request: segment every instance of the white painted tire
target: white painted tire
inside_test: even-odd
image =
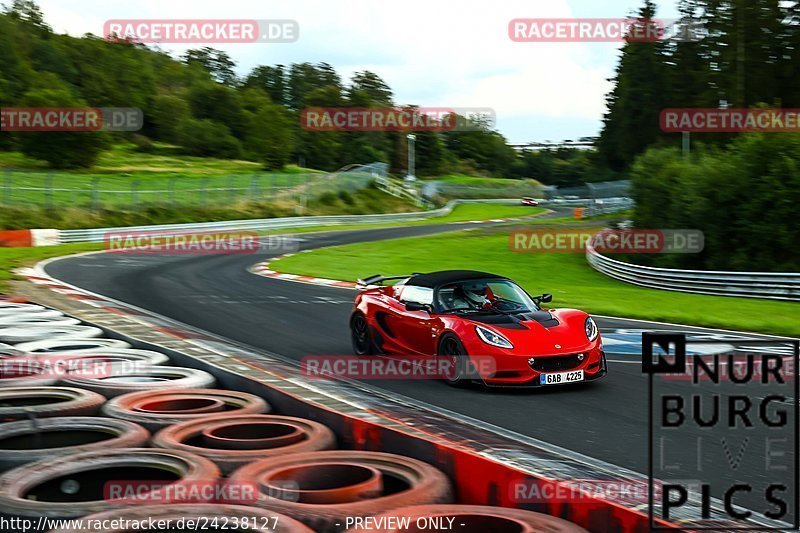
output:
[[[24,312],[2,313],[2,308],[0,308],[0,324],[12,323],[26,321],[33,321],[56,320],[69,318],[59,311],[47,309],[43,309],[42,311]]]
[[[10,357],[16,357],[24,355],[23,351],[19,350],[12,346],[4,343],[0,343],[0,359]]]
[[[124,341],[113,339],[87,338],[79,339],[45,340],[30,342],[25,342],[14,346],[15,349],[30,353],[43,354],[62,354],[67,353],[72,354],[79,353],[94,352],[105,349],[133,348],[130,344]]]
[[[55,326],[40,324],[41,325],[21,326],[13,326],[4,328],[0,328],[0,342],[10,343],[16,345],[20,343],[24,343],[43,340],[62,340],[95,338],[103,335],[103,330],[94,326],[73,325]]]
[[[213,388],[216,384],[216,380],[213,375],[202,370],[181,367],[130,365],[121,363],[110,365],[106,376],[96,377],[91,374],[82,377],[79,372],[69,373],[62,382],[64,386],[77,387],[96,392],[108,398],[114,397],[131,392],[153,390],[197,388]]]
[[[63,354],[33,354],[37,359],[46,360],[60,360],[64,359],[77,360],[95,360],[107,362],[111,364],[118,363],[140,364],[146,366],[159,366],[168,365],[170,361],[168,356],[162,353],[148,350],[128,349],[118,349],[113,348],[106,349],[83,351],[79,353],[70,352]]]
[[[0,302],[0,316],[7,316],[25,313],[36,313],[49,311],[48,309],[40,305],[8,302]]]

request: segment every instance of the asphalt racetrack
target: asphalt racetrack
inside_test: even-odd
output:
[[[67,283],[128,303],[230,339],[296,360],[308,355],[352,354],[348,325],[354,294],[352,290],[271,279],[251,274],[247,268],[271,255],[170,256],[110,254],[95,254],[68,258],[48,263],[46,273]],[[742,339],[732,333],[598,317],[609,355],[609,375],[596,383],[573,386],[519,390],[455,389],[435,380],[384,380],[370,384],[400,395],[548,442],[605,462],[647,474],[648,466],[647,378],[641,371],[641,357],[636,344],[641,329],[679,329],[709,335],[723,343],[741,343]],[[300,249],[431,234],[466,229],[464,225],[432,225],[301,234]],[[717,488],[743,479],[757,486],[764,474],[765,438],[755,432],[734,474],[710,460],[699,476],[712,484],[712,495],[721,496]],[[690,472],[700,457],[722,457],[725,445],[735,454],[742,443],[707,445],[700,453],[688,438],[670,446],[668,462],[681,464]],[[762,494],[755,489],[753,495],[737,497],[737,503],[760,513],[767,508]],[[682,383],[667,383],[666,387],[681,387]]]

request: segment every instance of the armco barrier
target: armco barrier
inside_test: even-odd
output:
[[[174,224],[61,230],[22,230],[0,231],[0,247],[35,246],[72,243],[103,242],[107,233],[129,232],[168,233],[180,231],[205,232],[218,231],[260,231],[320,226],[331,226],[353,224],[388,223],[405,222],[428,219],[449,214],[456,205],[464,203],[508,203],[518,201],[514,199],[497,199],[495,200],[453,200],[443,207],[434,210],[403,213],[352,215],[306,216],[259,219]]]
[[[800,301],[800,273],[739,272],[724,271],[682,270],[642,266],[624,262],[604,256],[596,251],[589,241],[586,248],[586,259],[594,269],[608,276],[621,281],[650,288],[713,295],[759,298],[793,301]]]
[[[438,209],[427,211],[400,213],[355,215],[306,216],[243,220],[158,225],[66,230],[60,231],[59,243],[92,242],[103,242],[105,235],[110,232],[146,232],[155,234],[159,232],[194,231],[198,232],[209,231],[262,231],[276,229],[285,229],[318,226],[329,226],[353,224],[386,223],[405,222],[426,219],[449,214],[455,206],[466,201],[455,200]]]
[[[0,231],[0,247],[9,246],[38,246],[55,244],[103,242],[107,233],[132,232],[146,232],[156,235],[162,232],[166,234],[181,231],[203,232],[222,231],[260,231],[322,226],[331,226],[355,224],[397,223],[429,219],[449,214],[456,205],[471,203],[517,204],[520,199],[459,199],[450,201],[443,207],[433,210],[402,213],[347,215],[306,216],[226,221],[155,225],[62,230],[17,230],[9,232]],[[602,214],[627,209],[630,205],[628,201],[623,202],[606,200],[607,204],[597,204],[585,199],[570,200],[540,201],[543,207],[565,207],[584,206],[589,209],[589,215]],[[10,234],[5,244],[2,236],[6,233]]]

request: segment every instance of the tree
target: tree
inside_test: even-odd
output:
[[[415,145],[416,161],[416,168],[415,173],[420,176],[435,176],[440,174],[444,171],[445,165],[445,147],[444,142],[440,134],[434,131],[421,131],[416,133]]]
[[[37,4],[31,0],[13,0],[12,4],[7,7],[5,11],[12,20],[18,20],[29,24],[45,31],[50,31],[49,26],[45,23],[43,14]]]
[[[188,155],[204,157],[237,158],[241,155],[241,146],[239,142],[225,125],[208,119],[186,119],[178,125],[177,135],[180,144]]]
[[[234,69],[235,63],[226,52],[207,47],[199,49],[190,49],[181,57],[186,65],[198,65],[208,72],[215,81],[228,86],[236,86],[237,80]]]
[[[316,65],[310,63],[292,64],[289,72],[288,87],[288,104],[291,109],[299,109],[313,104],[308,101],[309,96],[319,90],[331,87],[338,93],[340,101],[342,92],[341,79],[327,62]]]
[[[507,144],[506,140],[500,133],[488,129],[488,127],[477,122],[473,121],[468,128],[459,127],[443,133],[447,149],[453,153],[457,158],[467,162],[486,173],[494,176],[505,177],[510,173],[517,158],[516,152]],[[450,120],[455,124],[466,124],[466,117],[459,117],[454,120],[451,116]]]
[[[45,131],[41,132],[21,132],[17,133],[21,151],[27,156],[47,162],[53,168],[76,168],[92,166],[101,152],[107,144],[105,134],[101,132],[80,131],[74,132],[62,132]],[[21,102],[23,107],[88,107],[85,102],[74,97],[64,89],[34,89],[24,95]]]
[[[245,81],[244,86],[247,88],[257,88],[262,90],[267,93],[273,102],[283,105],[287,104],[287,85],[285,75],[285,67],[282,65],[277,65],[273,67],[269,66],[259,66],[254,69]]]
[[[355,74],[347,91],[347,97],[353,106],[391,106],[392,102],[393,94],[390,87],[376,74],[369,71],[363,71]]]
[[[667,79],[663,59],[663,43],[659,41],[655,42],[645,42],[628,40],[622,49],[622,54],[615,75],[615,87],[607,97],[607,111],[598,146],[607,164],[615,170],[620,170],[628,166],[638,154],[657,141],[661,134],[659,124],[659,115],[664,106],[664,96],[668,89],[664,84]],[[637,24],[652,24],[655,16],[655,6],[651,0],[646,0],[644,7],[639,11]]]
[[[198,83],[191,87],[188,94],[188,100],[194,117],[202,119],[210,119],[224,124],[237,137],[242,138],[246,124],[242,109],[240,94],[237,90],[214,82],[205,83]]]
[[[189,104],[182,98],[178,96],[169,94],[159,95],[154,98],[150,115],[155,130],[156,138],[169,142],[177,142],[178,138],[178,124],[191,117],[191,112]]]
[[[242,99],[247,125],[242,143],[244,154],[251,159],[261,161],[267,170],[277,170],[283,168],[291,159],[295,145],[295,133],[293,128],[294,122],[290,112],[280,105],[274,104],[264,92],[256,89],[248,89],[242,95]]]

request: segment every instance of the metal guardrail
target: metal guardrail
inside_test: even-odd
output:
[[[260,219],[159,225],[135,226],[64,230],[60,231],[59,243],[96,242],[103,242],[106,234],[116,232],[145,232],[155,235],[161,233],[166,234],[183,231],[201,232],[206,231],[259,231],[316,226],[325,226],[387,222],[387,223],[419,220],[448,214],[458,202],[454,201],[439,209],[421,212],[357,215],[304,216]]]
[[[794,301],[800,301],[800,273],[741,272],[725,271],[683,270],[643,266],[628,263],[604,256],[596,251],[589,242],[586,248],[586,259],[592,268],[614,279],[641,286],[666,290],[723,296],[731,296]]]
[[[402,213],[351,215],[300,216],[276,218],[191,223],[82,229],[59,230],[58,243],[103,242],[107,234],[123,232],[146,232],[152,235],[165,234],[184,231],[200,232],[223,231],[262,231],[319,226],[330,226],[356,224],[391,223],[421,220],[448,215],[458,204],[479,203],[518,204],[519,198],[507,198],[505,199],[463,199],[451,200],[443,207],[432,210]],[[589,206],[589,214],[593,214],[590,200],[562,200],[553,202],[543,201],[541,205],[547,207],[558,207]],[[617,210],[629,204],[625,203],[616,205]],[[612,208],[609,204],[608,209]]]

